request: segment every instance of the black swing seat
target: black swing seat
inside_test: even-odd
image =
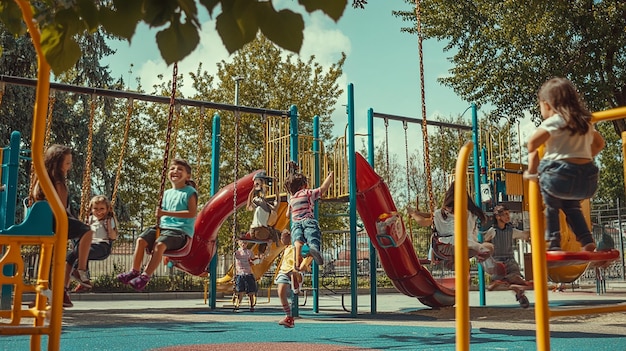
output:
[[[170,258],[174,258],[173,259],[186,257],[191,251],[193,244],[193,237],[188,237],[183,247],[180,248],[175,250],[169,250],[164,252],[163,256]]]

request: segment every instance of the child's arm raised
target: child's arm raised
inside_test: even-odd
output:
[[[331,171],[326,178],[320,187],[320,196],[322,196],[326,193],[333,181],[334,177],[334,172]]]

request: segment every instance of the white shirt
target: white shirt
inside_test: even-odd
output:
[[[562,128],[568,124],[560,115],[556,114],[542,121],[538,128],[544,129],[550,134],[550,138],[545,142],[545,151],[543,159],[548,160],[558,160],[570,158],[577,158],[592,159],[591,146],[593,141],[595,128],[591,123],[587,133],[583,135],[579,134],[571,135],[571,131]]]
[[[441,208],[434,211],[433,222],[437,231],[440,234],[439,241],[445,244],[450,244],[454,245],[454,214],[446,212],[447,218],[444,219]],[[478,217],[472,213],[468,211],[467,222],[467,228],[468,232],[467,236],[468,244],[468,248],[478,250],[481,246],[478,242],[478,228],[477,223]]]

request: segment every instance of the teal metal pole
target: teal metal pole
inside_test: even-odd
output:
[[[221,130],[220,117],[218,113],[215,113],[213,119],[212,149],[211,172],[211,179],[210,196],[215,195],[219,187],[219,170]],[[217,275],[217,263],[218,257],[217,252],[213,257],[209,265],[210,277],[210,293],[209,304],[211,309],[216,309]]]
[[[15,223],[15,216],[17,197],[17,189],[20,147],[21,135],[18,131],[11,132],[9,147],[4,150],[2,158],[2,184],[5,188],[0,194],[3,198],[0,202],[0,210],[2,216],[1,229],[6,229]],[[0,297],[0,310],[11,310],[13,287],[14,286],[7,284],[2,286]],[[8,264],[3,267],[3,274],[8,277],[14,276],[15,272],[15,265]],[[4,252],[7,248],[3,248],[0,252]]]
[[[290,157],[293,162],[298,162],[298,111],[296,105],[291,105],[289,110],[290,126]],[[291,304],[292,316],[297,318],[299,315],[299,310],[298,295],[292,294]]]
[[[475,103],[471,103],[472,119],[472,128],[473,150],[473,156],[474,160],[473,164],[475,193],[475,200],[478,206],[482,204],[480,188],[480,161],[478,139],[478,125],[477,108]],[[478,265],[479,296],[480,306],[486,306],[486,298],[484,282],[484,272],[481,265]],[[482,243],[482,231],[479,230],[479,235],[478,240]],[[482,227],[486,223],[481,223]]]
[[[354,124],[354,88],[352,82],[348,86],[348,136],[350,139],[348,145],[349,169],[349,204],[350,240],[350,251],[351,291],[351,316],[355,318],[358,314],[358,294],[357,259],[357,243],[356,220],[356,180],[355,157],[354,135],[355,131]]]
[[[320,141],[319,137],[320,129],[319,115],[315,115],[313,119],[313,143],[312,147],[314,155],[315,168],[313,178],[315,188],[320,187],[320,148]],[[319,266],[314,261],[313,265],[312,276],[313,302],[313,313],[319,313]],[[317,201],[314,207],[314,217],[319,220],[319,206]]]

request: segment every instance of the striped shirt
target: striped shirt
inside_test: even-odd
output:
[[[306,188],[300,190],[290,197],[289,205],[293,220],[297,221],[305,219],[311,219],[315,218],[313,212],[314,206],[314,202],[320,198],[321,194],[320,188],[310,189]]]
[[[513,235],[515,228],[508,222],[503,229],[496,226],[493,227],[488,230],[489,233],[493,229],[492,235],[484,235],[487,237],[492,236],[489,240],[485,239],[485,241],[491,242],[494,246],[494,250],[493,257],[498,261],[503,261],[510,258],[514,258],[514,253],[513,249],[514,245],[514,240]]]

